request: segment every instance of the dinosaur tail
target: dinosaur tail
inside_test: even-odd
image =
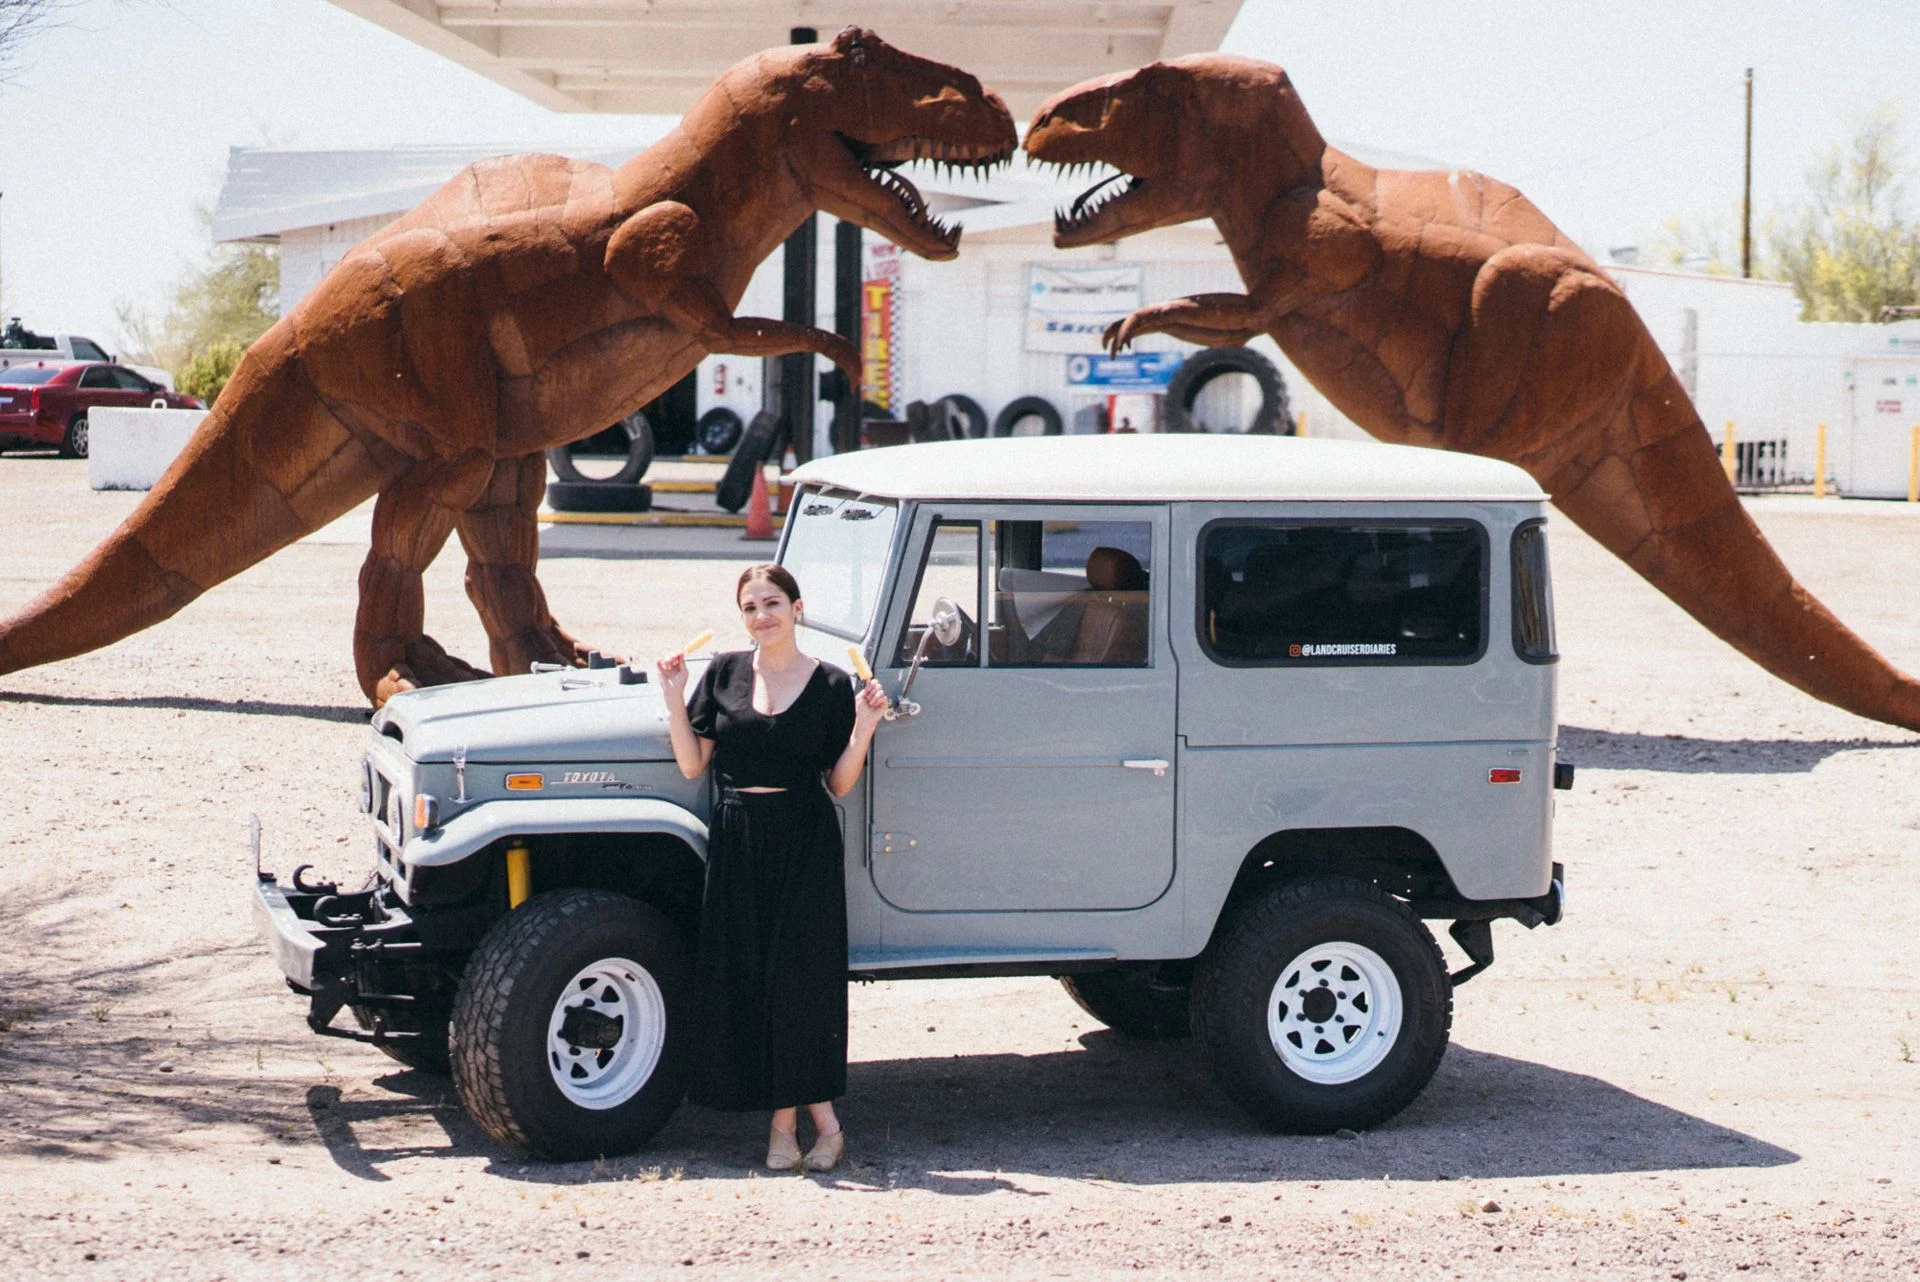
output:
[[[59,660],[109,645],[172,615],[205,591],[349,510],[378,489],[385,473],[363,443],[327,411],[296,364],[269,333],[249,354],[216,407],[135,511],[81,563],[17,614],[0,622],[0,675]]]
[[[1920,682],[1898,670],[1829,611],[1794,578],[1741,505],[1708,434],[1677,379],[1655,351],[1657,376],[1649,379],[1631,403],[1631,431],[1614,436],[1615,446],[1581,476],[1565,471],[1548,486],[1560,510],[1708,628],[1766,670],[1811,695],[1861,716],[1920,731]]]

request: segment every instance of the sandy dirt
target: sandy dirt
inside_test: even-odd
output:
[[[1353,1139],[1272,1137],[1223,1100],[1187,1044],[1133,1044],[1094,1024],[1048,979],[873,984],[853,990],[849,1166],[827,1178],[764,1176],[760,1121],[684,1108],[646,1155],[588,1164],[534,1164],[497,1147],[465,1120],[447,1084],[358,1046],[312,1037],[247,920],[246,814],[263,816],[269,866],[360,876],[365,848],[350,786],[366,727],[347,652],[360,547],[349,532],[297,545],[209,594],[175,619],[106,651],[0,680],[0,1190],[0,1277],[537,1277],[573,1264],[598,1276],[1152,1276],[1206,1268],[1222,1276],[1912,1277],[1920,1273],[1920,1030],[1913,889],[1920,866],[1920,737],[1838,713],[1761,674],[1562,521],[1553,531],[1562,646],[1562,755],[1580,763],[1576,791],[1560,795],[1556,849],[1569,868],[1570,915],[1557,929],[1496,926],[1497,966],[1459,991],[1452,1048],[1426,1094],[1392,1123]],[[1920,668],[1920,519],[1762,505],[1760,521],[1804,582],[1908,670]],[[542,575],[562,622],[605,648],[651,655],[724,618],[734,560],[549,559]],[[84,554],[135,501],[87,491],[82,464],[13,455],[0,461],[0,611],[12,611]],[[449,555],[429,577],[430,628],[454,651],[482,658],[482,638]]]

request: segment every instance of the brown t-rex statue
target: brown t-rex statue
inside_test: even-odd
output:
[[[1620,288],[1513,187],[1473,172],[1377,170],[1325,144],[1281,67],[1240,57],[1203,53],[1088,82],[1058,94],[1036,113],[1024,145],[1034,159],[1064,165],[1105,164],[1121,171],[1084,193],[1056,219],[1055,244],[1074,248],[1200,218],[1212,218],[1232,253],[1248,293],[1199,295],[1145,306],[1107,331],[1111,350],[1154,332],[1205,345],[1236,345],[1263,331],[1344,414],[1383,440],[1468,451],[1509,460],[1533,474],[1565,514],[1719,636],[1766,669],[1810,694],[1866,717],[1920,730],[1920,684],[1891,666],[1797,583],[1742,508],[1690,399]]]
[[[665,139],[617,170],[553,156],[514,156],[469,166],[420,206],[360,244],[250,350],[207,420],[134,514],[58,584],[0,627],[0,675],[95,649],[166,619],[201,593],[377,494],[370,552],[362,570],[353,650],[359,683],[376,706],[401,689],[486,676],[424,635],[422,573],[456,530],[470,559],[465,583],[489,637],[494,673],[524,672],[532,661],[583,663],[585,650],[555,624],[535,575],[546,448],[581,439],[659,395],[709,354],[824,354],[859,383],[857,349],[831,332],[732,313],[758,264],[817,209],[864,226],[929,259],[952,259],[960,234],[929,215],[922,197],[891,167],[920,157],[973,167],[1008,161],[1018,140],[1004,104],[968,73],[893,48],[851,26],[829,42],[769,50],[724,72]]]

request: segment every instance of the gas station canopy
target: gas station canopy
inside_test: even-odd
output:
[[[1001,94],[1018,120],[1052,93],[1084,79],[1172,56],[1217,49],[1243,0],[1164,0],[1160,3],[1052,3],[1046,0],[462,0],[330,0],[337,5],[557,111],[679,115],[721,70],[762,49],[788,43],[792,27],[812,27],[825,39],[849,23],[867,26],[894,45],[965,68]]]

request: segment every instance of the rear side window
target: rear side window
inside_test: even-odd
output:
[[[119,386],[112,369],[106,366],[96,366],[85,369],[78,385],[84,389],[115,389]]]
[[[96,344],[85,338],[76,336],[71,340],[75,359],[105,361],[111,359],[107,353]]]
[[[1488,540],[1475,522],[1238,524],[1222,522],[1207,527],[1202,540],[1200,635],[1209,653],[1223,663],[1242,665],[1316,665],[1470,663],[1484,653]]]
[[[67,367],[37,366],[18,366],[0,371],[0,384],[21,386],[46,384]]]
[[[1533,521],[1519,527],[1513,534],[1511,546],[1513,589],[1513,644],[1519,657],[1530,663],[1554,663],[1558,658],[1555,636],[1545,521]]]

